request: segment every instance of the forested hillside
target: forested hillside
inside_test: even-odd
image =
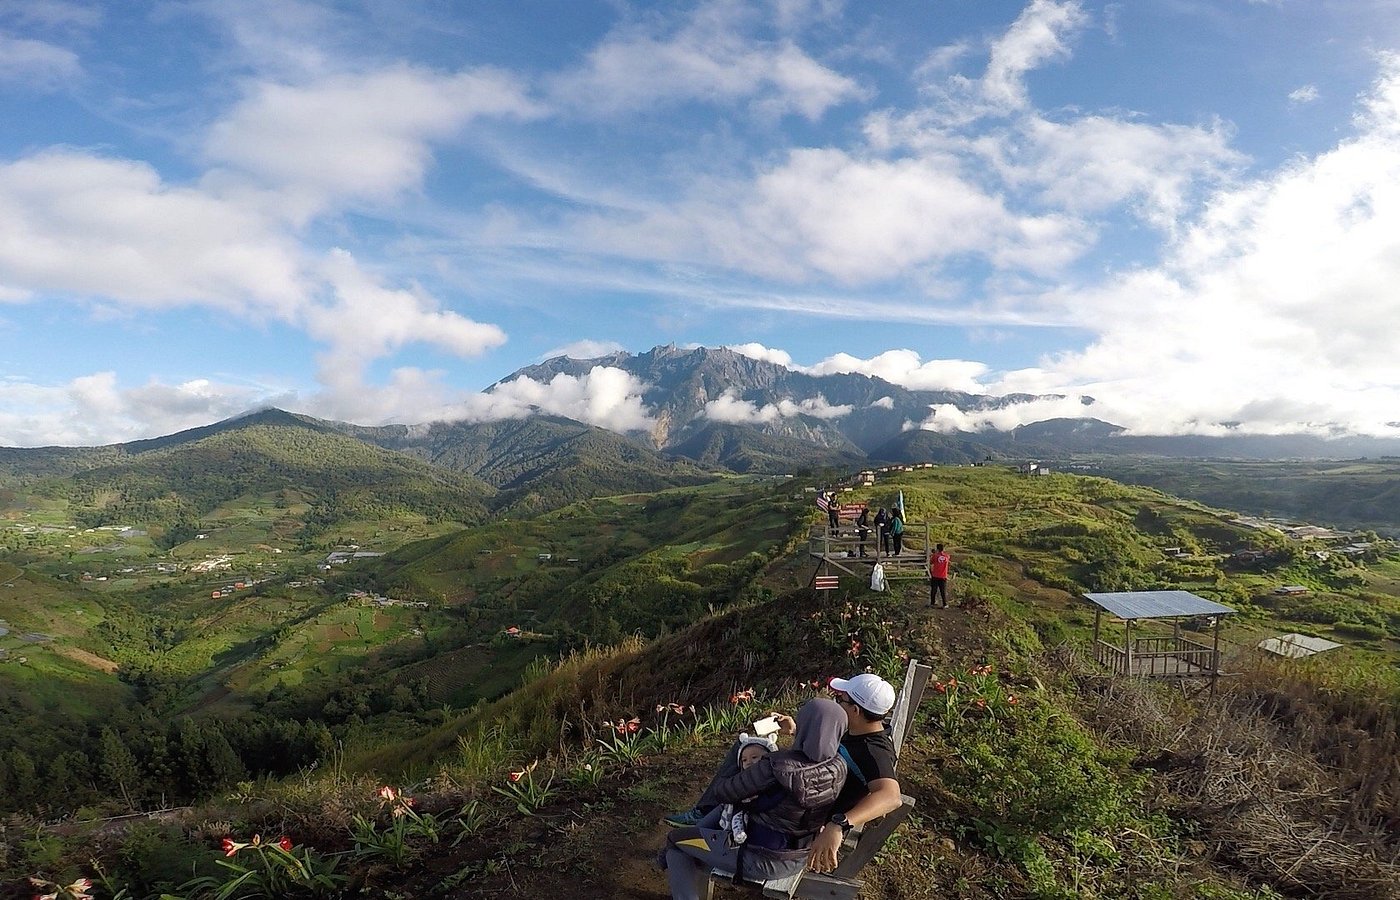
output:
[[[181,820],[115,836],[99,854],[112,886],[142,900],[162,893],[203,900],[223,885],[210,839],[286,832],[338,894],[357,884],[370,896],[561,895],[603,898],[660,890],[645,860],[662,836],[655,818],[685,803],[726,735],[759,707],[729,703],[752,687],[760,704],[794,704],[825,675],[868,667],[894,676],[909,655],[932,661],[943,689],[927,699],[900,778],[919,812],[870,873],[870,896],[1271,898],[1278,892],[1339,897],[1387,897],[1386,818],[1400,812],[1400,785],[1371,764],[1393,750],[1400,650],[1400,561],[1383,541],[1359,557],[1333,552],[1341,539],[1301,540],[1236,522],[1236,514],[1100,478],[1063,474],[1029,479],[999,467],[938,467],[899,474],[844,497],[887,507],[903,494],[911,544],[940,539],[954,550],[953,610],[930,611],[921,578],[876,595],[863,577],[843,577],[835,595],[809,592],[806,534],[817,514],[802,480],[753,478],[583,500],[538,517],[494,520],[410,538],[379,523],[384,555],[331,563],[287,545],[232,558],[235,569],[196,571],[217,531],[162,551],[118,533],[36,525],[0,578],[0,703],[0,793],[12,817],[0,833],[0,865],[13,878],[69,879],[96,873],[84,838],[30,837],[39,817],[84,818],[195,801]],[[1110,686],[1080,652],[1094,621],[1082,591],[1181,587],[1239,610],[1223,630],[1230,669],[1244,674],[1190,704],[1173,688]],[[1272,669],[1253,646],[1284,630],[1330,637],[1345,646],[1311,665]],[[413,787],[421,812],[436,817],[394,837],[391,802],[376,807],[374,779]],[[1338,827],[1351,836],[1287,872],[1269,862]],[[1241,787],[1281,826],[1219,813]],[[141,547],[173,570],[138,571]],[[1243,752],[1269,765],[1246,772],[1229,761]],[[43,505],[8,511],[12,518],[58,515]],[[599,828],[564,828],[586,808]],[[278,896],[314,896],[293,880]],[[1285,713],[1296,727],[1276,733],[1270,723]],[[528,837],[541,827],[554,836],[546,846]],[[512,770],[530,787],[506,791]]]

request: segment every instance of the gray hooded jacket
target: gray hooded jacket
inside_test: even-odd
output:
[[[791,849],[785,852],[756,847],[750,852],[769,854],[784,858],[804,858],[811,839],[825,823],[846,779],[847,771],[844,761],[839,755],[840,741],[847,729],[846,713],[834,701],[818,698],[805,703],[797,715],[797,733],[791,748],[773,754],[733,776],[716,783],[712,789],[716,800],[733,803],[758,794],[775,785],[783,789],[782,799],[770,809],[752,814],[749,821],[789,836]]]

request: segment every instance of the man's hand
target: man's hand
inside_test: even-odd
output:
[[[815,872],[824,873],[830,873],[835,870],[838,860],[838,851],[842,843],[843,831],[841,827],[834,824],[827,823],[813,841],[808,861],[808,867]]]
[[[774,711],[770,711],[769,715],[773,717],[779,726],[779,733],[787,735],[796,735],[796,723],[793,717]]]

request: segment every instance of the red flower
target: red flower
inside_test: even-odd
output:
[[[398,793],[393,787],[385,785],[380,788],[378,792],[378,796],[385,801],[392,802],[398,797]]]
[[[525,776],[526,772],[525,770],[518,770],[516,771],[512,771],[508,774],[508,778],[511,783],[517,783]]]
[[[1018,698],[1014,695],[1008,695],[1007,701],[1009,705],[1013,706],[1018,704]]]
[[[289,852],[293,849],[294,845],[290,838],[284,834],[277,843],[277,846],[285,852]]]
[[[221,842],[221,848],[226,857],[231,857],[241,850],[251,845],[250,844],[237,842],[230,837],[225,837]]]

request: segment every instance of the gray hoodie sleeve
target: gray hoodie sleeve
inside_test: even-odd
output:
[[[770,758],[765,758],[730,777],[718,779],[713,784],[709,793],[716,801],[723,803],[734,803],[752,796],[777,783]]]

